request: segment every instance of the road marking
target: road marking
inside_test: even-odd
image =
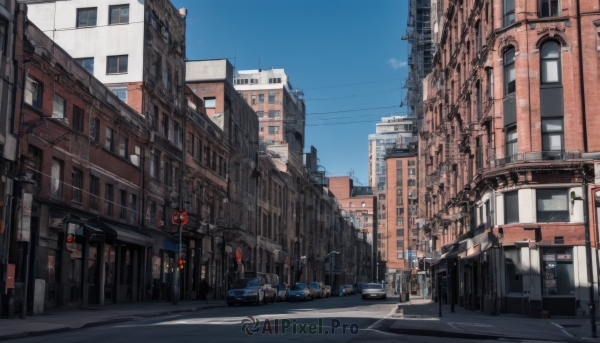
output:
[[[396,307],[393,307],[391,311],[384,317],[378,320],[367,328],[366,330],[373,330],[373,328],[380,324],[383,320],[388,318],[389,317],[396,311]]]
[[[549,322],[559,328],[564,334],[572,338],[575,336],[569,333],[560,325],[556,323],[552,322]]]

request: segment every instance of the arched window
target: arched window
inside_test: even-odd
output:
[[[548,152],[559,152],[555,153],[544,154],[544,158],[553,159],[562,157],[559,155],[564,149],[563,143],[564,141],[564,109],[560,47],[559,43],[553,40],[544,43],[541,47],[541,56],[540,71],[541,75],[540,94],[540,108],[542,120],[541,126],[542,132],[542,150]]]
[[[515,64],[515,49],[513,46],[504,53],[504,71],[505,95],[511,94],[515,92],[516,90]]]
[[[504,97],[503,101],[504,111],[505,152],[506,162],[508,163],[516,161],[516,155],[518,151],[516,113],[516,100],[514,95],[516,91],[515,58],[515,48],[511,47],[503,54],[504,60]]]

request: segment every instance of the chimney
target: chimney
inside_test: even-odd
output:
[[[178,10],[180,11],[179,12],[182,18],[183,19],[185,20],[187,16],[187,10],[186,8],[182,8]]]

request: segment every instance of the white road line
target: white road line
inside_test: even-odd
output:
[[[395,313],[396,307],[393,307],[391,311],[384,317],[378,320],[367,328],[366,330],[372,330],[374,326],[375,327],[381,322],[385,319],[391,316],[394,311]]]
[[[560,325],[556,323],[552,322],[549,322],[559,328],[564,334],[572,338],[575,336],[569,333]]]

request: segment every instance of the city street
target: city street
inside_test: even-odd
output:
[[[292,326],[287,331],[284,339],[288,342],[303,342],[309,339],[313,341],[342,342],[364,342],[376,340],[386,342],[402,341],[407,342],[429,342],[434,338],[425,336],[407,336],[376,331],[392,324],[381,319],[396,311],[398,299],[376,300],[362,300],[359,294],[354,296],[336,297],[305,302],[279,303],[258,306],[254,305],[212,309],[199,312],[175,314],[150,318],[139,318],[132,321],[117,324],[70,331],[58,334],[16,340],[12,342],[38,342],[42,339],[46,342],[93,342],[97,341],[126,342],[138,341],[153,342],[181,341],[185,342],[200,340],[210,342],[232,342],[246,340],[278,342],[283,340],[282,334],[257,333],[250,336],[243,332],[241,322],[249,316],[260,319],[261,325],[268,318],[272,324],[275,319],[282,320],[288,319],[297,325],[297,334],[292,333]],[[318,324],[321,317],[323,335],[300,334],[302,325],[307,324],[304,330],[309,331],[309,325],[313,323]],[[348,326],[343,332],[343,324],[357,324],[359,329],[357,334],[352,334]],[[341,325],[332,335],[332,320],[339,320]],[[436,338],[436,342],[453,342],[457,339]]]
[[[388,300],[362,300],[360,295],[335,297],[305,302],[286,302],[258,306],[254,305],[227,307],[218,303],[207,304],[204,310],[190,308],[190,306],[203,306],[203,302],[192,302],[174,308],[167,303],[163,311],[155,312],[161,304],[153,305],[145,309],[135,304],[95,308],[92,312],[98,316],[84,325],[77,321],[78,316],[88,316],[92,314],[75,310],[35,317],[30,325],[54,329],[56,333],[47,331],[38,335],[2,337],[15,342],[82,342],[106,341],[125,342],[135,341],[164,342],[177,340],[194,341],[200,338],[207,342],[235,342],[243,340],[302,342],[308,340],[334,342],[368,342],[372,341],[395,342],[454,342],[467,340],[473,342],[499,341],[522,342],[542,341],[547,342],[578,342],[589,339],[589,331],[584,319],[555,318],[549,321],[509,315],[490,317],[458,307],[452,314],[448,305],[443,305],[443,317],[438,317],[438,304],[424,299],[413,299],[409,302],[398,303],[397,297],[388,295]],[[72,325],[69,329],[58,333],[58,327],[47,326],[58,322]],[[16,319],[12,324],[16,327],[23,323]]]

